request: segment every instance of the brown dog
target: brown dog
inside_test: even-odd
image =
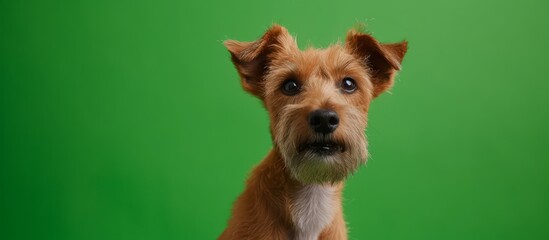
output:
[[[263,101],[270,117],[270,128],[274,146],[270,153],[253,171],[247,182],[245,190],[236,201],[228,227],[218,239],[347,239],[347,231],[342,212],[341,197],[344,180],[367,160],[367,143],[364,132],[367,124],[367,113],[371,100],[393,85],[394,77],[407,50],[407,43],[382,44],[369,35],[353,30],[348,33],[344,46],[336,45],[323,49],[299,50],[295,41],[285,28],[275,24],[256,42],[240,42],[229,40],[225,42],[240,76],[243,88]]]

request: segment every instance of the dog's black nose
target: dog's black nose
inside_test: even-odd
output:
[[[315,132],[320,133],[326,134],[331,133],[337,128],[339,123],[339,119],[337,113],[334,111],[326,109],[319,109],[314,111],[309,114],[309,125]]]

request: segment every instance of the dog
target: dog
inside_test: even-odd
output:
[[[407,41],[383,45],[370,35],[359,30],[349,30],[344,44],[336,44],[324,49],[309,48],[303,51],[299,49],[295,40],[283,26],[273,24],[258,41],[242,42],[230,40],[224,42],[239,75],[243,89],[261,100],[269,115],[273,147],[264,160],[254,169],[246,183],[245,189],[235,202],[228,226],[218,239],[296,239],[301,240],[324,239],[334,240],[347,239],[347,230],[342,211],[341,197],[345,179],[366,162],[368,154],[365,133],[370,102],[393,85],[395,74],[400,70],[402,61],[407,50]]]

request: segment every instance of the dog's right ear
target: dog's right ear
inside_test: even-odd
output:
[[[242,85],[245,90],[263,100],[264,86],[264,77],[268,68],[272,54],[276,52],[285,50],[287,48],[291,48],[298,47],[292,37],[284,27],[278,25],[274,25],[269,28],[261,38],[253,42],[241,42],[230,40],[225,41],[224,44],[230,53],[233,62],[240,76]]]

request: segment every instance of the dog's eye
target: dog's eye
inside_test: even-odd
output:
[[[290,79],[284,82],[282,86],[282,91],[285,95],[292,96],[298,94],[301,88],[299,84],[296,80]]]
[[[357,86],[354,80],[355,79],[353,79],[349,77],[346,77],[342,80],[341,87],[345,92],[350,93],[354,92],[357,88]]]

